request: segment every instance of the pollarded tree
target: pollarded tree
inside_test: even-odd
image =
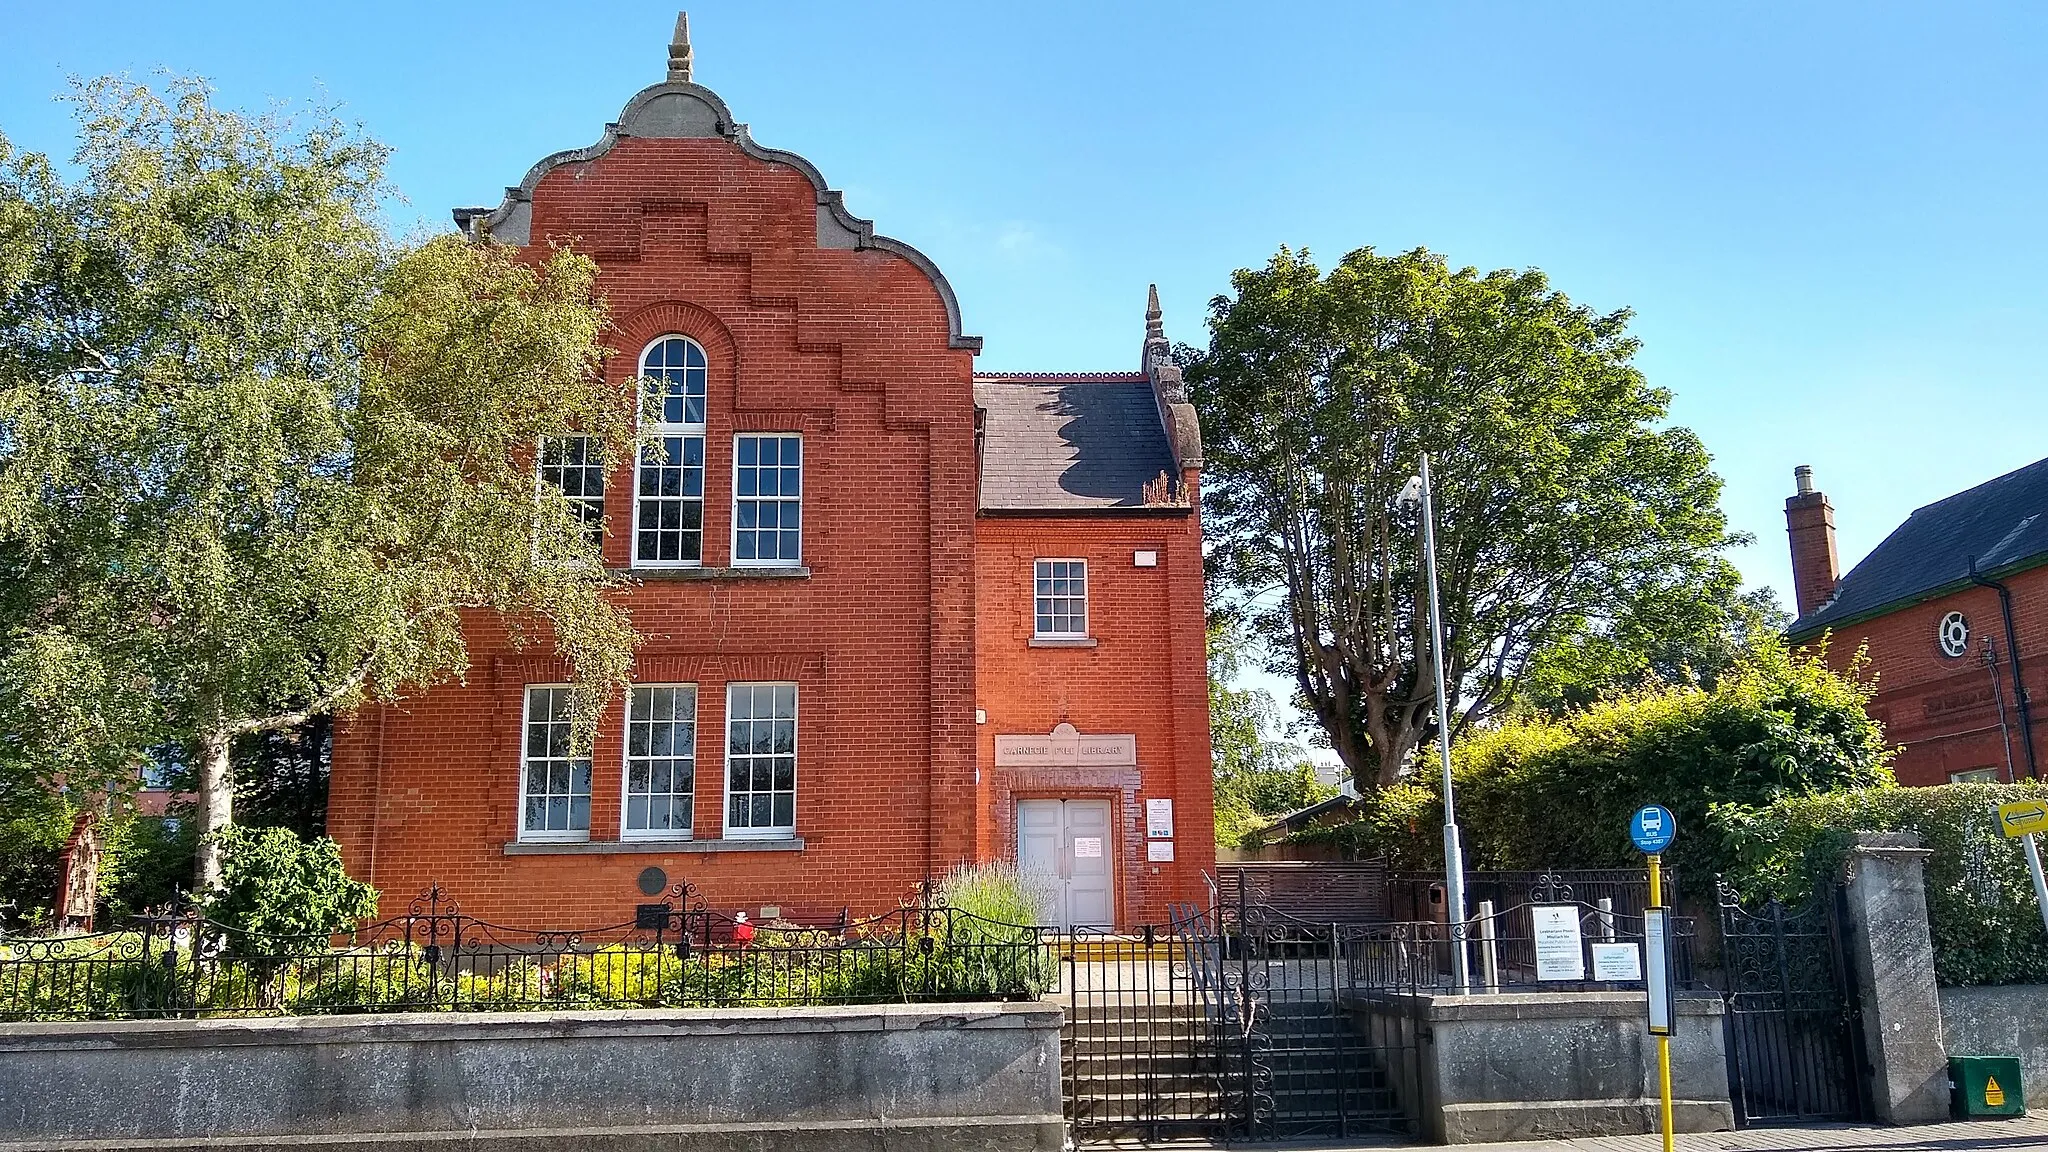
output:
[[[1213,574],[1238,596],[1273,649],[1274,671],[1289,678],[1361,789],[1392,783],[1435,726],[1426,620],[1419,598],[1420,536],[1416,511],[1395,504],[1424,451],[1432,457],[1453,731],[1499,713],[1514,698],[1533,652],[1624,618],[1646,601],[1732,585],[1719,550],[1730,541],[1706,451],[1688,430],[1662,427],[1670,398],[1633,368],[1627,311],[1598,315],[1551,289],[1541,272],[1455,270],[1424,249],[1387,258],[1361,248],[1324,275],[1306,254],[1282,249],[1264,269],[1237,271],[1232,294],[1212,301],[1210,348],[1184,356],[1205,439],[1205,514]]]
[[[384,149],[320,115],[300,124],[215,109],[203,84],[176,80],[165,99],[143,87],[104,79],[79,89],[81,140],[74,180],[0,140],[0,674],[0,778],[29,789],[126,787],[143,750],[172,741],[192,748],[202,828],[214,833],[232,822],[234,743],[462,675],[466,668],[465,617],[493,613],[518,641],[551,642],[576,670],[583,731],[630,666],[634,635],[623,612],[604,597],[609,578],[569,508],[536,500],[535,445],[570,430],[630,451],[633,403],[596,372],[605,320],[589,259],[561,250],[530,264],[511,251],[449,237],[404,246],[388,241],[377,222]],[[218,851],[209,841],[197,866],[202,887],[219,877]]]

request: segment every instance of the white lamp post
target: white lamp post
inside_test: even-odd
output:
[[[1444,807],[1443,839],[1445,852],[1447,919],[1452,941],[1455,990],[1462,993],[1470,987],[1469,956],[1465,938],[1467,928],[1464,872],[1460,835],[1455,816],[1442,628],[1440,619],[1436,552],[1429,457],[1425,452],[1421,459],[1420,475],[1411,478],[1396,501],[1403,507],[1420,502],[1424,531],[1424,545],[1435,700]]]

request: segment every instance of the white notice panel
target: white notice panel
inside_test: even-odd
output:
[[[1668,908],[1652,907],[1645,911],[1645,944],[1648,999],[1648,1032],[1652,1035],[1670,1035],[1672,1031],[1673,994],[1668,962]]]
[[[1078,859],[1086,859],[1101,858],[1103,854],[1103,840],[1098,837],[1075,837],[1073,841],[1073,856]]]
[[[1150,798],[1146,800],[1147,834],[1149,838],[1172,839],[1174,835],[1173,826],[1173,800],[1169,798]]]
[[[1170,862],[1174,860],[1174,842],[1168,841],[1148,841],[1147,848],[1148,860],[1154,862]]]
[[[1579,919],[1579,909],[1575,904],[1531,907],[1538,980],[1585,980],[1584,951]]]
[[[1638,946],[1633,943],[1597,943],[1590,944],[1593,966],[1593,979],[1598,981],[1633,982],[1643,979]]]

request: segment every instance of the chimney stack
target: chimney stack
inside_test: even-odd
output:
[[[1832,507],[1824,493],[1815,489],[1811,465],[1800,465],[1794,470],[1796,492],[1785,504],[1797,611],[1800,617],[1808,616],[1832,598],[1840,578]]]

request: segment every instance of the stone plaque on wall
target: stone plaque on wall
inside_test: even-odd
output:
[[[1069,724],[1063,723],[1046,735],[996,735],[995,740],[995,763],[1004,767],[1039,766],[1080,766],[1084,765],[1131,766],[1136,765],[1136,740],[1134,734],[1081,734]]]

